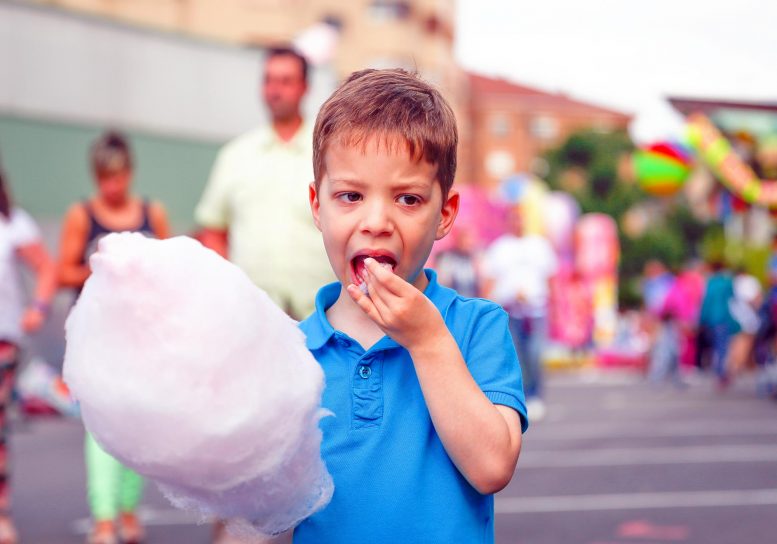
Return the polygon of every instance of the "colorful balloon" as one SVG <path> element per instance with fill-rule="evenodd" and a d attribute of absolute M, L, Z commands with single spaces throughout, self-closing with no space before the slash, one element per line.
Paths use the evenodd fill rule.
<path fill-rule="evenodd" d="M 648 193 L 658 196 L 669 196 L 677 192 L 684 184 L 691 172 L 691 157 L 687 150 L 678 144 L 667 142 L 661 142 L 652 145 L 647 148 L 638 150 L 633 155 L 633 161 L 635 174 L 640 187 Z"/>
<path fill-rule="evenodd" d="M 511 205 L 519 205 L 524 198 L 531 179 L 527 174 L 514 174 L 505 178 L 499 185 L 497 191 L 498 198 L 504 202 Z"/>
<path fill-rule="evenodd" d="M 553 191 L 548 195 L 544 210 L 545 216 L 545 234 L 555 249 L 562 254 L 571 253 L 574 239 L 573 234 L 576 222 L 580 214 L 580 206 L 570 194 L 559 191 Z"/>

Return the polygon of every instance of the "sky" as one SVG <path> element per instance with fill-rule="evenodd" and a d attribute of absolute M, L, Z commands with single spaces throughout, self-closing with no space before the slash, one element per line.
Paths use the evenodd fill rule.
<path fill-rule="evenodd" d="M 777 102 L 777 2 L 768 0 L 457 0 L 456 57 L 464 68 L 487 76 L 498 77 L 548 90 L 636 115 L 630 133 L 640 144 L 680 135 L 681 120 L 663 98 L 668 95 L 710 98 Z"/>

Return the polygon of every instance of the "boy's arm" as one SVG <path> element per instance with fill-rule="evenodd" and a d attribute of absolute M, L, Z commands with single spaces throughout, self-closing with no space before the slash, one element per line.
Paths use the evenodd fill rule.
<path fill-rule="evenodd" d="M 512 478 L 521 448 L 521 423 L 519 414 L 510 407 L 493 404 L 480 389 L 470 373 L 454 339 L 443 322 L 442 329 L 430 335 L 430 341 L 413 349 L 409 349 L 434 426 L 448 454 L 465 477 L 481 494 L 495 493 L 505 487 Z"/>
<path fill-rule="evenodd" d="M 521 424 L 519 414 L 511 408 L 493 404 L 480 389 L 469 371 L 458 347 L 435 306 L 417 289 L 389 271 L 382 268 L 371 259 L 367 259 L 367 281 L 370 297 L 365 296 L 354 286 L 349 286 L 348 291 L 357 303 L 385 332 L 409 351 L 435 428 L 448 454 L 465 477 L 480 493 L 487 494 L 498 491 L 507 485 L 512 477 L 521 447 Z"/>

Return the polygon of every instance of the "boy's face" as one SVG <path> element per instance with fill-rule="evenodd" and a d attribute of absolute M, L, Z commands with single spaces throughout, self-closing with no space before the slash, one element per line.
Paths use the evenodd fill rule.
<path fill-rule="evenodd" d="M 412 160 L 404 145 L 390 146 L 373 138 L 363 147 L 345 146 L 335 141 L 328 147 L 325 157 L 325 172 L 317 189 L 314 183 L 310 185 L 310 201 L 315 223 L 323 235 L 324 244 L 333 270 L 343 285 L 362 283 L 365 257 L 372 257 L 385 266 L 391 266 L 394 273 L 421 290 L 426 287 L 427 279 L 421 272 L 434 242 L 448 233 L 456 216 L 459 201 L 458 194 L 452 189 L 444 203 L 441 187 L 435 178 L 437 168 L 423 160 L 417 162 Z"/>

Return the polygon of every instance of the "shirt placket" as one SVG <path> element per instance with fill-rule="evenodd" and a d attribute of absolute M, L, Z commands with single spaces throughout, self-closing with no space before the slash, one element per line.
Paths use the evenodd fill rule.
<path fill-rule="evenodd" d="M 349 363 L 351 368 L 352 406 L 351 429 L 364 429 L 381 427 L 384 409 L 383 398 L 383 352 L 364 351 L 352 341 L 344 340 L 350 344 L 345 347 L 349 354 Z"/>

